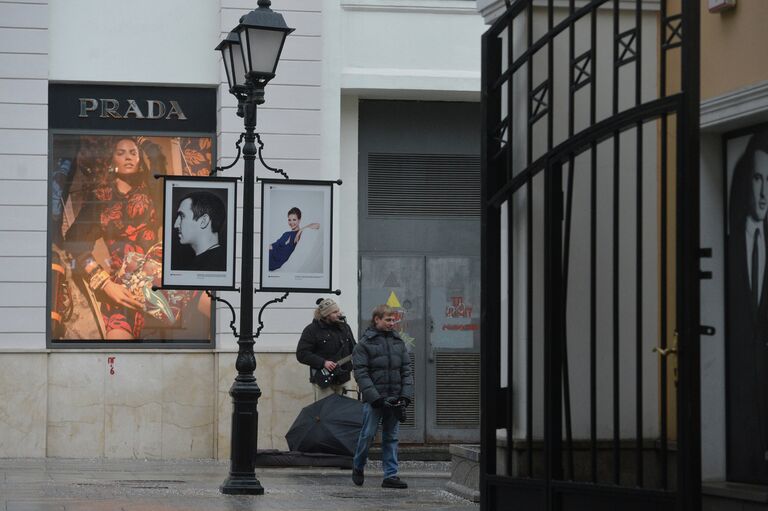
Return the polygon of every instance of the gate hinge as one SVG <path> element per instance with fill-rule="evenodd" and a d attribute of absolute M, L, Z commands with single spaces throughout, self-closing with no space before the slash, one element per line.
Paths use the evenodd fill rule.
<path fill-rule="evenodd" d="M 698 254 L 700 258 L 712 258 L 712 248 L 707 247 L 705 248 L 699 248 Z M 713 275 L 711 271 L 699 271 L 699 280 L 711 280 Z"/>
<path fill-rule="evenodd" d="M 712 336 L 715 335 L 716 330 L 714 327 L 706 325 L 700 325 L 699 330 L 700 335 Z"/>

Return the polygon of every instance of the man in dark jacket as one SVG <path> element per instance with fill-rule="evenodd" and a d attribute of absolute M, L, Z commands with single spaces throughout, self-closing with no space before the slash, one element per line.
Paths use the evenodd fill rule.
<path fill-rule="evenodd" d="M 398 460 L 397 456 L 398 444 L 399 420 L 403 420 L 403 412 L 413 398 L 413 380 L 408 350 L 403 340 L 393 330 L 395 325 L 394 310 L 386 305 L 379 305 L 373 311 L 371 325 L 365 332 L 354 350 L 353 357 L 354 375 L 364 402 L 363 415 L 363 423 L 353 461 L 353 481 L 358 487 L 364 483 L 364 468 L 367 462 L 369 447 L 376 434 L 380 422 L 382 426 L 382 458 L 384 473 L 383 488 L 407 488 L 407 484 L 398 477 Z"/>
<path fill-rule="evenodd" d="M 344 320 L 339 306 L 331 299 L 320 299 L 314 314 L 314 320 L 303 331 L 297 346 L 296 355 L 298 361 L 310 367 L 310 380 L 313 384 L 316 401 L 332 393 L 343 394 L 345 389 L 345 384 L 350 381 L 350 373 L 352 369 L 352 361 L 348 360 L 340 365 L 336 363 L 343 358 L 351 356 L 355 343 L 354 337 L 350 328 Z"/>

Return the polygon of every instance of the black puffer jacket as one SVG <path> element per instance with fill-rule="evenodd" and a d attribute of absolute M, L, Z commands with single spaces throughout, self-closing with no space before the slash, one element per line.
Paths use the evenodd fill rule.
<path fill-rule="evenodd" d="M 352 353 L 356 343 L 350 327 L 345 323 L 331 323 L 315 319 L 303 331 L 297 346 L 296 355 L 298 361 L 315 369 L 322 369 L 325 360 L 336 361 Z M 336 381 L 343 384 L 351 379 L 349 373 L 352 369 L 352 362 L 347 362 L 340 367 L 345 370 L 339 373 Z"/>
<path fill-rule="evenodd" d="M 413 380 L 411 368 L 411 362 L 407 347 L 402 339 L 394 332 L 379 331 L 370 326 L 362 336 L 354 350 L 353 358 L 354 374 L 364 402 L 371 403 L 381 398 L 404 396 L 411 402 L 413 398 Z"/>

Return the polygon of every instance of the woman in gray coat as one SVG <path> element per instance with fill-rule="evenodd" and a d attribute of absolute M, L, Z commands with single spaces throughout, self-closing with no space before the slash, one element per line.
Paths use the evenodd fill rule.
<path fill-rule="evenodd" d="M 404 416 L 404 410 L 410 403 L 413 397 L 413 381 L 408 350 L 403 340 L 393 331 L 395 323 L 394 310 L 386 305 L 379 305 L 373 311 L 371 325 L 360 339 L 353 352 L 354 375 L 364 402 L 363 422 L 353 462 L 353 482 L 360 487 L 364 481 L 364 468 L 367 461 L 369 448 L 376 434 L 380 422 L 382 426 L 382 458 L 384 473 L 383 488 L 407 488 L 407 484 L 398 477 L 398 461 L 397 456 L 399 424 L 399 419 Z"/>

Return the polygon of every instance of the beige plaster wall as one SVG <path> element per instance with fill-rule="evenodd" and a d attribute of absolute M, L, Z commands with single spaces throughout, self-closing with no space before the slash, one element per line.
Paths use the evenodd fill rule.
<path fill-rule="evenodd" d="M 315 399 L 309 380 L 307 367 L 296 362 L 295 353 L 266 353 L 257 355 L 257 382 L 262 392 L 258 407 L 259 418 L 258 449 L 288 450 L 284 436 L 301 409 Z M 230 455 L 232 401 L 228 393 L 236 375 L 235 365 L 236 353 L 220 353 L 217 362 L 217 418 L 216 459 L 228 459 Z"/>
<path fill-rule="evenodd" d="M 69 352 L 0 352 L 0 457 L 89 457 L 150 459 L 229 458 L 230 452 L 231 397 L 227 394 L 235 376 L 234 362 L 236 354 L 227 352 L 115 352 L 80 350 Z M 257 355 L 257 380 L 262 392 L 259 407 L 258 445 L 260 449 L 288 450 L 284 436 L 301 408 L 312 401 L 313 396 L 306 369 L 296 361 L 293 353 L 266 353 Z"/>
<path fill-rule="evenodd" d="M 47 412 L 46 407 L 46 398 L 48 383 L 45 354 L 18 354 L 0 355 L 0 457 L 45 457 Z"/>
<path fill-rule="evenodd" d="M 768 31 L 765 26 L 768 15 L 768 0 L 737 0 L 737 8 L 720 13 L 708 13 L 707 0 L 701 0 L 701 99 L 705 100 L 725 93 L 768 80 L 768 64 L 765 58 L 765 50 L 768 46 Z"/>

